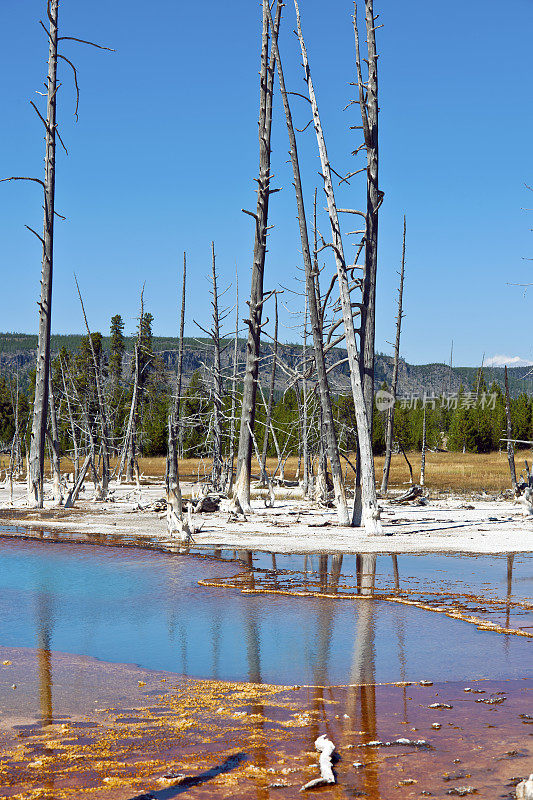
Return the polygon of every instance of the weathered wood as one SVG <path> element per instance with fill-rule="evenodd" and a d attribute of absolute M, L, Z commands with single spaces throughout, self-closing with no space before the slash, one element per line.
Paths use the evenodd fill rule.
<path fill-rule="evenodd" d="M 533 800 L 533 773 L 529 775 L 529 778 L 525 779 L 519 783 L 516 787 L 516 796 L 517 800 Z"/>
<path fill-rule="evenodd" d="M 102 465 L 102 470 L 101 491 L 99 499 L 105 500 L 108 492 L 109 476 L 109 439 L 107 417 L 104 395 L 100 379 L 100 370 L 96 355 L 80 289 L 75 275 L 75 280 L 81 306 L 91 352 L 95 377 L 96 390 L 99 409 L 99 414 L 101 437 Z"/>
<path fill-rule="evenodd" d="M 425 483 L 425 473 L 426 451 L 426 405 L 424 405 L 423 412 L 423 423 L 422 440 L 421 461 L 420 482 L 420 486 L 424 487 Z"/>
<path fill-rule="evenodd" d="M 398 504 L 406 503 L 416 499 L 423 495 L 423 488 L 420 486 L 415 484 L 400 496 L 396 498 L 391 500 L 391 503 Z"/>
<path fill-rule="evenodd" d="M 178 350 L 178 359 L 176 385 L 176 395 L 174 401 L 169 410 L 168 421 L 167 455 L 166 474 L 167 526 L 170 535 L 181 526 L 178 521 L 182 520 L 182 498 L 179 477 L 179 470 L 178 457 L 181 453 L 182 448 L 181 403 L 183 355 L 183 344 L 186 298 L 186 253 L 183 252 L 183 267 L 182 290 L 180 325 L 180 334 Z"/>
<path fill-rule="evenodd" d="M 507 366 L 505 366 L 504 374 L 505 380 L 505 403 L 506 421 L 507 443 L 507 453 L 510 471 L 511 481 L 513 492 L 517 492 L 517 484 L 516 471 L 514 457 L 514 451 L 513 442 L 511 441 L 512 431 L 510 408 L 510 397 L 509 390 Z"/>
<path fill-rule="evenodd" d="M 386 442 L 386 449 L 381 488 L 381 493 L 385 495 L 388 489 L 388 484 L 392 454 L 394 423 L 394 418 L 397 387 L 399 363 L 401 324 L 403 316 L 403 294 L 405 267 L 406 233 L 406 218 L 404 214 L 403 231 L 403 240 L 399 288 L 398 291 L 398 311 L 396 323 L 396 334 L 394 352 L 393 371 L 390 391 L 392 396 L 391 403 L 387 413 Z"/>
<path fill-rule="evenodd" d="M 122 451 L 117 471 L 117 481 L 121 482 L 122 472 L 126 464 L 126 481 L 132 482 L 134 471 L 137 477 L 137 483 L 139 483 L 138 477 L 139 473 L 137 462 L 136 449 L 136 430 L 138 401 L 140 382 L 140 354 L 142 335 L 142 323 L 144 312 L 144 287 L 142 288 L 140 302 L 140 311 L 139 324 L 137 338 L 134 349 L 134 378 L 131 403 Z"/>
<path fill-rule="evenodd" d="M 70 397 L 67 389 L 63 363 L 60 354 L 59 359 L 60 369 L 62 378 L 63 390 L 66 401 L 72 440 L 73 444 L 74 483 L 77 482 L 79 471 L 79 461 L 78 440 L 70 401 Z"/>
<path fill-rule="evenodd" d="M 275 312 L 274 333 L 272 363 L 268 399 L 266 411 L 265 427 L 262 454 L 260 461 L 261 473 L 261 482 L 264 486 L 268 484 L 268 477 L 266 471 L 266 461 L 268 449 L 269 435 L 271 424 L 276 374 L 278 343 L 278 305 L 277 292 L 274 296 L 275 306 Z"/>
<path fill-rule="evenodd" d="M 280 88 L 286 119 L 294 181 L 306 285 L 306 297 L 310 318 L 322 416 L 327 451 L 330 461 L 334 486 L 335 500 L 339 523 L 347 525 L 350 521 L 342 477 L 342 471 L 335 428 L 323 346 L 323 332 L 317 297 L 318 274 L 315 278 L 310 249 L 296 139 L 288 96 L 286 89 L 282 64 L 277 41 L 277 34 L 273 32 L 272 47 L 276 58 Z M 304 474 L 307 474 L 308 467 L 307 438 L 304 434 Z M 304 377 L 304 412 L 307 416 L 307 401 Z M 303 425 L 307 426 L 307 420 L 305 416 Z"/>
<path fill-rule="evenodd" d="M 69 493 L 65 502 L 64 507 L 66 509 L 73 507 L 76 501 L 84 481 L 87 472 L 91 462 L 91 457 L 89 454 L 85 460 L 77 479 L 73 487 Z"/>
<path fill-rule="evenodd" d="M 332 235 L 332 242 L 336 265 L 350 376 L 356 418 L 361 470 L 361 494 L 357 493 L 351 524 L 364 526 L 368 534 L 380 534 L 382 530 L 376 492 L 370 423 L 364 399 L 360 359 L 356 341 L 347 265 L 345 260 L 343 245 L 328 156 L 304 40 L 301 25 L 298 2 L 294 0 L 297 19 L 297 27 L 302 55 L 305 77 L 312 109 L 314 125 L 316 134 Z"/>
<path fill-rule="evenodd" d="M 59 0 L 51 0 L 48 4 L 49 30 L 49 48 L 47 90 L 47 113 L 46 117 L 44 201 L 43 247 L 37 357 L 33 418 L 30 442 L 28 486 L 28 505 L 43 508 L 43 495 L 45 440 L 47 426 L 50 356 L 51 309 L 52 299 L 53 257 L 55 202 L 56 120 L 58 24 Z"/>
<path fill-rule="evenodd" d="M 234 350 L 233 357 L 232 389 L 230 419 L 229 446 L 229 453 L 227 461 L 227 470 L 226 493 L 231 493 L 233 485 L 234 471 L 235 445 L 235 431 L 237 395 L 238 354 L 238 341 L 239 307 L 238 273 L 236 267 L 236 273 L 235 277 L 236 281 L 235 320 Z"/>
<path fill-rule="evenodd" d="M 221 486 L 222 460 L 222 399 L 223 391 L 220 352 L 220 321 L 218 301 L 215 247 L 213 240 L 211 244 L 212 256 L 212 264 L 213 326 L 212 330 L 213 354 L 213 423 L 212 427 L 213 437 L 212 484 L 217 492 Z"/>
<path fill-rule="evenodd" d="M 360 340 L 360 348 L 363 378 L 363 391 L 370 428 L 372 430 L 374 382 L 375 321 L 377 263 L 378 243 L 378 212 L 383 196 L 378 184 L 379 151 L 378 146 L 378 89 L 377 56 L 373 7 L 373 0 L 365 0 L 365 14 L 368 76 L 367 81 L 363 83 L 360 65 L 357 22 L 357 6 L 355 5 L 353 20 L 356 43 L 357 76 L 360 108 L 367 163 L 367 202 L 365 226 L 365 261 L 363 275 Z"/>
<path fill-rule="evenodd" d="M 320 753 L 319 760 L 320 777 L 312 780 L 303 786 L 300 791 L 308 790 L 320 786 L 333 784 L 336 782 L 332 767 L 332 757 L 335 750 L 335 745 L 328 739 L 327 735 L 323 734 L 316 739 L 314 744 L 316 749 Z"/>
<path fill-rule="evenodd" d="M 257 195 L 257 208 L 254 216 L 256 221 L 249 312 L 247 321 L 248 331 L 242 405 L 237 463 L 237 478 L 234 489 L 245 512 L 250 510 L 250 481 L 252 450 L 250 431 L 254 429 L 257 385 L 259 362 L 262 310 L 264 301 L 263 290 L 263 280 L 268 228 L 268 213 L 271 176 L 270 172 L 272 105 L 274 74 L 274 58 L 272 53 L 269 59 L 269 24 L 268 20 L 269 0 L 263 0 L 263 19 L 260 78 L 259 143 L 259 171 Z M 275 30 L 279 27 L 282 4 L 278 2 L 276 13 Z"/>
<path fill-rule="evenodd" d="M 53 499 L 56 504 L 61 505 L 63 501 L 61 480 L 60 447 L 56 409 L 51 373 L 49 376 L 49 401 L 50 423 L 50 439 L 51 461 L 53 488 Z"/>

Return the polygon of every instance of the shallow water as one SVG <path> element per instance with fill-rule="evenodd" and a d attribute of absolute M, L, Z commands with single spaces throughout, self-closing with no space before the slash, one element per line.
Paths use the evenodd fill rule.
<path fill-rule="evenodd" d="M 265 580 L 298 589 L 306 582 L 314 588 L 341 591 L 356 586 L 355 556 L 345 556 L 342 562 L 311 556 L 304 565 L 303 556 L 277 556 L 275 573 L 270 555 L 241 554 L 250 569 L 232 560 L 230 551 L 218 552 L 219 558 L 75 544 L 59 544 L 0 539 L 0 644 L 10 647 L 26 647 L 91 656 L 107 662 L 137 664 L 141 667 L 198 677 L 289 684 L 338 684 L 408 680 L 459 680 L 473 678 L 515 678 L 532 676 L 531 639 L 487 631 L 479 631 L 474 625 L 436 613 L 368 597 L 355 600 L 242 593 L 237 587 L 198 586 L 200 580 L 210 579 L 221 583 L 242 573 L 241 584 Z M 511 626 L 527 626 L 522 607 L 511 609 L 510 602 L 531 597 L 532 556 L 515 555 L 509 584 L 509 560 L 504 556 L 399 556 L 396 582 L 391 556 L 377 556 L 376 591 L 390 591 L 395 585 L 424 597 L 434 592 L 474 593 L 501 600 L 502 608 L 507 603 Z"/>

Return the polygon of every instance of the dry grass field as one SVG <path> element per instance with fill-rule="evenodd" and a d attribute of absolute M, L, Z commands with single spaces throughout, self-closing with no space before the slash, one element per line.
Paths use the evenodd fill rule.
<path fill-rule="evenodd" d="M 429 452 L 426 456 L 426 486 L 431 490 L 447 490 L 465 492 L 481 490 L 494 491 L 510 489 L 509 469 L 506 452 L 483 454 L 444 452 Z M 185 480 L 196 480 L 208 476 L 211 465 L 209 459 L 189 459 L 179 462 L 180 477 Z M 389 484 L 390 488 L 401 488 L 409 483 L 409 472 L 403 455 L 393 455 Z M 140 458 L 139 464 L 142 475 L 146 478 L 164 476 L 166 458 L 162 457 Z M 531 466 L 533 458 L 530 449 L 516 452 L 515 458 L 518 474 L 524 466 L 525 458 Z M 420 452 L 411 452 L 407 455 L 412 466 L 415 482 L 419 480 L 420 472 Z M 297 467 L 297 458 L 289 458 L 285 466 L 285 478 L 290 479 L 294 478 Z M 382 455 L 374 458 L 378 484 L 380 483 L 384 459 Z M 62 470 L 73 471 L 70 459 L 62 458 Z M 9 462 L 8 456 L 4 455 L 0 457 L 0 470 L 5 470 Z M 268 459 L 267 466 L 270 472 L 276 468 L 277 458 Z M 348 465 L 347 473 L 348 483 L 354 474 Z M 254 460 L 253 468 L 258 476 L 259 471 Z"/>

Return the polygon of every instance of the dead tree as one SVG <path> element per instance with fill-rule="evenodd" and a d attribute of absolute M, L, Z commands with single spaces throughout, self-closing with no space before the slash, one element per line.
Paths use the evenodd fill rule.
<path fill-rule="evenodd" d="M 109 479 L 109 435 L 106 409 L 104 396 L 100 378 L 100 367 L 97 360 L 93 342 L 86 315 L 82 297 L 78 282 L 75 275 L 75 280 L 88 337 L 92 358 L 95 377 L 95 382 L 99 411 L 99 415 L 101 439 L 102 469 L 102 476 L 98 499 L 104 500 L 107 498 Z"/>
<path fill-rule="evenodd" d="M 221 338 L 220 329 L 222 322 L 228 317 L 229 309 L 219 310 L 219 299 L 226 293 L 227 288 L 219 295 L 217 282 L 216 261 L 214 241 L 211 245 L 212 255 L 212 316 L 213 322 L 212 327 L 208 330 L 195 321 L 196 325 L 205 333 L 212 342 L 213 360 L 212 372 L 213 382 L 213 409 L 211 430 L 212 434 L 212 466 L 211 481 L 216 491 L 221 490 L 223 464 L 222 457 L 223 411 L 222 407 L 223 401 L 223 383 L 221 367 Z"/>
<path fill-rule="evenodd" d="M 517 489 L 517 483 L 514 456 L 514 449 L 512 439 L 512 431 L 510 407 L 510 399 L 508 379 L 507 367 L 506 365 L 504 374 L 505 378 L 505 403 L 506 419 L 507 441 L 507 453 L 510 471 L 511 480 L 513 492 L 516 493 Z"/>
<path fill-rule="evenodd" d="M 296 139 L 288 97 L 285 85 L 282 64 L 277 43 L 277 34 L 273 33 L 272 46 L 276 57 L 280 87 L 285 114 L 290 146 L 290 151 L 294 180 L 306 284 L 306 293 L 309 310 L 317 375 L 327 451 L 331 465 L 338 519 L 341 524 L 350 524 L 342 477 L 342 471 L 335 429 L 323 347 L 323 331 L 318 307 L 314 273 L 310 250 Z"/>
<path fill-rule="evenodd" d="M 404 215 L 402 257 L 401 261 L 400 280 L 398 295 L 398 311 L 396 323 L 396 333 L 394 353 L 393 371 L 390 391 L 391 395 L 390 404 L 387 415 L 386 438 L 386 450 L 381 488 L 381 493 L 385 494 L 388 489 L 388 484 L 392 452 L 394 425 L 394 417 L 397 387 L 399 362 L 401 327 L 403 315 L 403 292 L 405 263 L 406 219 Z"/>
<path fill-rule="evenodd" d="M 72 440 L 73 444 L 74 483 L 77 483 L 79 472 L 79 460 L 78 443 L 72 410 L 70 402 L 70 397 L 67 389 L 65 377 L 64 367 L 60 354 L 59 361 L 61 371 L 63 390 L 66 401 Z"/>
<path fill-rule="evenodd" d="M 168 422 L 168 444 L 166 478 L 167 504 L 167 520 L 176 528 L 178 518 L 182 520 L 182 499 L 179 478 L 178 454 L 182 453 L 181 403 L 182 381 L 183 347 L 186 295 L 186 252 L 183 256 L 183 269 L 181 315 L 180 320 L 180 336 L 178 352 L 178 360 L 176 386 L 176 394 L 173 406 L 170 407 Z"/>
<path fill-rule="evenodd" d="M 278 301 L 276 292 L 274 297 L 275 303 L 275 316 L 272 365 L 270 379 L 268 402 L 266 413 L 265 427 L 262 454 L 260 461 L 261 475 L 260 481 L 262 485 L 268 485 L 268 477 L 266 471 L 266 462 L 273 407 L 276 374 L 278 343 Z"/>
<path fill-rule="evenodd" d="M 58 18 L 59 0 L 49 0 L 47 9 L 49 20 L 49 50 L 47 88 L 47 110 L 46 121 L 40 116 L 45 125 L 46 135 L 45 156 L 44 205 L 44 220 L 42 241 L 43 249 L 37 359 L 33 419 L 30 443 L 28 493 L 28 504 L 43 508 L 44 453 L 47 423 L 50 358 L 51 306 L 52 298 L 53 252 L 55 205 L 56 111 L 58 47 Z"/>
<path fill-rule="evenodd" d="M 29 454 L 27 458 L 28 470 L 27 480 L 28 492 L 28 505 L 43 508 L 43 491 L 45 444 L 48 414 L 50 350 L 51 312 L 53 269 L 55 206 L 55 183 L 56 137 L 67 151 L 59 133 L 56 118 L 57 94 L 60 85 L 57 81 L 58 58 L 64 60 L 73 70 L 77 96 L 75 114 L 77 119 L 79 95 L 76 69 L 70 60 L 58 52 L 58 43 L 67 39 L 107 50 L 111 49 L 74 37 L 58 35 L 59 15 L 59 0 L 47 0 L 47 13 L 49 21 L 49 29 L 41 22 L 49 41 L 48 72 L 46 86 L 47 106 L 45 119 L 33 102 L 31 104 L 45 128 L 45 181 L 32 177 L 10 177 L 2 180 L 18 180 L 30 181 L 40 184 L 44 192 L 43 204 L 44 212 L 43 235 L 26 226 L 42 243 L 41 293 L 39 304 L 39 322 L 34 405 Z"/>
<path fill-rule="evenodd" d="M 175 414 L 175 420 L 178 427 L 178 451 L 181 457 L 183 457 L 183 432 L 180 421 L 181 417 L 181 403 L 183 364 L 184 330 L 186 299 L 186 252 L 183 253 L 183 271 L 182 294 L 182 298 L 180 322 L 180 338 L 178 352 L 178 363 L 176 387 L 176 396 L 174 408 Z"/>
<path fill-rule="evenodd" d="M 212 286 L 213 326 L 212 331 L 213 353 L 213 445 L 212 482 L 216 491 L 220 489 L 222 466 L 222 396 L 223 392 L 221 371 L 220 332 L 220 320 L 218 302 L 217 280 L 214 242 L 211 242 L 212 254 Z"/>
<path fill-rule="evenodd" d="M 58 504 L 62 503 L 63 499 L 61 481 L 61 469 L 60 456 L 61 458 L 59 439 L 57 417 L 55 400 L 51 374 L 49 374 L 49 401 L 50 423 L 50 441 L 51 461 L 53 485 L 53 494 L 54 502 Z"/>
<path fill-rule="evenodd" d="M 142 326 L 144 315 L 144 285 L 141 291 L 140 306 L 140 313 L 137 339 L 134 349 L 134 376 L 130 409 L 122 451 L 117 471 L 117 480 L 120 481 L 124 465 L 126 465 L 126 481 L 133 482 L 134 473 L 138 484 L 139 482 L 139 472 L 136 449 L 136 432 L 138 405 L 141 375 L 140 355 L 142 342 Z"/>
<path fill-rule="evenodd" d="M 298 34 L 302 55 L 305 77 L 312 109 L 314 126 L 316 133 L 332 236 L 332 247 L 335 258 L 347 352 L 356 419 L 360 461 L 361 492 L 356 492 L 352 524 L 363 525 L 369 534 L 382 533 L 382 528 L 379 518 L 380 513 L 377 502 L 370 422 L 363 393 L 361 360 L 356 342 L 348 267 L 346 263 L 331 174 L 331 169 L 309 66 L 306 48 L 303 37 L 297 0 L 294 0 L 297 18 Z"/>
<path fill-rule="evenodd" d="M 235 433 L 237 390 L 238 358 L 238 340 L 239 306 L 238 277 L 236 268 L 236 289 L 235 312 L 235 324 L 234 347 L 233 359 L 232 390 L 230 416 L 229 449 L 229 453 L 226 464 L 227 473 L 225 485 L 226 491 L 229 495 L 233 485 L 233 480 L 235 449 Z"/>
<path fill-rule="evenodd" d="M 363 275 L 360 346 L 363 376 L 363 390 L 370 427 L 372 429 L 374 381 L 375 319 L 378 236 L 378 211 L 383 199 L 383 193 L 379 190 L 378 179 L 379 154 L 378 147 L 378 85 L 376 39 L 375 40 L 376 20 L 373 11 L 373 0 L 365 0 L 365 15 L 366 31 L 368 76 L 365 84 L 363 80 L 361 66 L 357 20 L 357 7 L 355 3 L 353 19 L 355 40 L 358 94 L 367 164 L 367 203 L 365 223 L 365 259 Z"/>
<path fill-rule="evenodd" d="M 425 474 L 426 452 L 426 404 L 424 404 L 423 413 L 422 445 L 421 456 L 420 486 L 424 488 L 425 482 Z"/>
<path fill-rule="evenodd" d="M 259 141 L 259 170 L 256 213 L 248 212 L 255 220 L 255 235 L 249 310 L 249 317 L 245 320 L 248 327 L 248 333 L 238 451 L 237 458 L 237 477 L 234 490 L 244 511 L 250 511 L 250 482 L 252 451 L 253 447 L 250 431 L 254 429 L 263 305 L 267 298 L 263 292 L 263 280 L 268 228 L 268 210 L 270 194 L 275 190 L 270 189 L 271 133 L 273 88 L 274 78 L 274 53 L 269 54 L 269 0 L 263 0 L 263 15 L 260 82 Z M 276 13 L 275 31 L 279 26 L 282 4 L 278 2 Z"/>

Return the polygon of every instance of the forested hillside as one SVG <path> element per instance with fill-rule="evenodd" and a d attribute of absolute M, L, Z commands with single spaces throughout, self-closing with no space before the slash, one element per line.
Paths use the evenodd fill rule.
<path fill-rule="evenodd" d="M 421 449 L 424 407 L 426 411 L 427 446 L 484 453 L 499 448 L 506 428 L 502 369 L 450 368 L 444 364 L 411 365 L 401 361 L 394 438 L 403 449 Z M 52 338 L 52 382 L 58 413 L 62 453 L 73 453 L 89 430 L 97 431 L 98 402 L 88 336 L 71 335 Z M 167 450 L 167 413 L 175 392 L 178 340 L 151 335 L 152 316 L 145 314 L 140 342 L 138 431 L 140 452 L 146 455 L 163 455 Z M 307 410 L 310 449 L 319 450 L 319 409 L 313 380 L 302 381 L 303 348 L 285 343 L 278 348 L 272 420 L 276 436 L 271 438 L 266 451 L 281 458 L 301 451 L 303 407 Z M 213 389 L 213 355 L 207 340 L 188 339 L 184 341 L 182 406 L 181 453 L 185 456 L 209 456 L 212 443 Z M 15 433 L 15 411 L 18 385 L 18 431 L 27 442 L 33 392 L 36 337 L 20 334 L 0 335 L 0 445 L 8 451 Z M 120 454 L 132 400 L 134 380 L 133 340 L 122 335 L 121 318 L 114 317 L 114 335 L 91 334 L 105 391 L 113 452 Z M 330 373 L 334 393 L 333 406 L 340 447 L 345 453 L 356 449 L 355 419 L 345 362 Z M 533 404 L 524 368 L 510 369 L 512 438 L 528 441 L 533 438 Z M 222 444 L 225 452 L 229 448 L 231 427 L 233 342 L 228 340 L 221 346 L 222 402 Z M 273 346 L 262 344 L 259 376 L 261 397 L 256 416 L 258 447 L 263 448 L 268 388 L 272 370 Z M 385 446 L 385 416 L 382 408 L 374 408 L 373 445 L 375 453 L 383 453 Z M 390 383 L 393 359 L 382 354 L 376 357 L 376 387 L 386 388 Z M 239 413 L 245 342 L 238 340 L 238 368 L 235 392 L 237 418 Z M 329 356 L 330 365 L 345 358 L 345 351 L 335 348 Z"/>
<path fill-rule="evenodd" d="M 422 365 L 414 365 L 401 360 L 399 368 L 398 388 L 399 394 L 452 392 L 464 387 L 474 386 L 478 367 L 454 367 L 438 362 Z M 20 386 L 28 387 L 28 377 L 34 366 L 37 343 L 37 336 L 32 334 L 0 333 L 0 374 L 19 372 Z M 209 343 L 207 339 L 184 338 L 184 380 L 187 385 L 195 371 L 204 369 L 210 362 Z M 161 359 L 169 375 L 177 371 L 178 341 L 176 337 L 152 337 L 152 349 Z M 527 367 L 513 367 L 508 370 L 510 395 L 517 396 L 523 392 L 533 395 L 533 375 Z M 62 348 L 71 353 L 77 352 L 84 337 L 80 334 L 56 335 L 51 336 L 51 350 L 54 357 Z M 390 383 L 392 374 L 392 357 L 378 352 L 375 364 L 375 384 Z M 295 344 L 280 344 L 278 356 L 291 366 L 301 359 L 302 346 Z M 503 391 L 504 385 L 504 367 L 484 367 L 484 377 L 488 384 L 496 383 Z M 349 373 L 347 365 L 343 363 L 333 373 L 334 387 L 340 391 L 349 388 Z M 266 376 L 269 372 L 269 358 L 274 347 L 268 342 L 262 342 L 261 347 L 265 359 L 260 371 Z M 124 357 L 126 363 L 131 362 L 136 337 L 124 337 Z M 222 354 L 222 367 L 229 365 L 233 356 L 233 342 L 228 340 Z M 346 350 L 336 347 L 330 354 L 330 362 L 343 361 L 346 357 Z M 286 385 L 285 373 L 278 371 L 276 389 L 283 390 Z M 102 335 L 102 346 L 104 354 L 110 351 L 111 336 Z M 245 339 L 239 339 L 239 357 L 243 365 L 245 357 Z"/>

